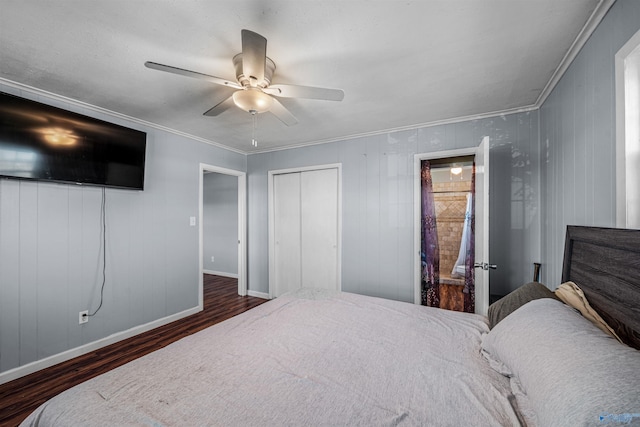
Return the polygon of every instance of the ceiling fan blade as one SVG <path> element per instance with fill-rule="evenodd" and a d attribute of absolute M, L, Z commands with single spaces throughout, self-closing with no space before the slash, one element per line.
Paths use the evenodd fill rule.
<path fill-rule="evenodd" d="M 210 109 L 206 111 L 203 115 L 213 117 L 217 116 L 231 107 L 235 105 L 233 102 L 232 95 L 231 95 Z"/>
<path fill-rule="evenodd" d="M 342 101 L 344 97 L 344 91 L 340 89 L 321 88 L 315 87 L 302 86 L 281 84 L 281 85 L 275 84 L 277 85 L 271 85 L 263 91 L 275 96 L 289 98 L 299 98 L 325 100 L 336 101 Z"/>
<path fill-rule="evenodd" d="M 277 100 L 273 98 L 273 103 L 269 111 L 272 113 L 287 126 L 292 126 L 298 123 L 297 118 Z"/>
<path fill-rule="evenodd" d="M 261 83 L 264 79 L 266 63 L 266 50 L 267 40 L 261 35 L 251 31 L 243 29 L 241 32 L 242 42 L 242 63 L 244 76 L 259 83 Z M 252 86 L 256 86 L 255 85 L 252 81 Z"/>
<path fill-rule="evenodd" d="M 235 82 L 230 81 L 217 77 L 192 71 L 148 61 L 144 65 L 148 68 L 188 77 L 204 80 L 221 85 L 233 88 L 240 89 L 243 87 Z"/>

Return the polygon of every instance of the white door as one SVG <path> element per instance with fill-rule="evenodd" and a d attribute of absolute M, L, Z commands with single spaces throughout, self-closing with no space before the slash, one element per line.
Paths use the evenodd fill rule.
<path fill-rule="evenodd" d="M 338 289 L 337 250 L 338 228 L 338 178 L 337 169 L 325 169 L 301 173 L 301 282 L 303 287 L 313 287 L 331 289 Z"/>
<path fill-rule="evenodd" d="M 275 261 L 275 279 L 276 287 L 274 297 L 290 291 L 297 289 L 301 286 L 300 278 L 301 274 L 301 250 L 300 246 L 301 240 L 300 172 L 274 175 L 273 181 L 274 197 L 273 214 L 275 237 L 274 253 Z"/>
<path fill-rule="evenodd" d="M 482 142 L 476 150 L 475 159 L 476 172 L 475 179 L 475 261 L 477 267 L 475 271 L 475 309 L 476 313 L 486 315 L 488 310 L 489 302 L 489 268 L 496 268 L 489 263 L 489 152 L 489 137 L 485 137 Z"/>
<path fill-rule="evenodd" d="M 276 297 L 284 293 L 304 287 L 339 289 L 339 168 L 326 168 L 324 169 L 277 173 L 272 174 L 271 214 L 272 218 L 270 238 L 271 251 L 270 272 L 270 288 L 272 296 Z"/>

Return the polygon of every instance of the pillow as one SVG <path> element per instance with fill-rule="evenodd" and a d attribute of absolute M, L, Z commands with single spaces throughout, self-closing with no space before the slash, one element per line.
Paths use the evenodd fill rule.
<path fill-rule="evenodd" d="M 612 336 L 622 343 L 622 341 L 614 331 L 590 305 L 581 289 L 573 282 L 565 282 L 556 289 L 555 294 L 558 298 L 566 304 L 578 310 L 584 317 L 590 321 L 600 329 Z"/>
<path fill-rule="evenodd" d="M 601 424 L 601 420 L 625 416 L 632 416 L 631 424 L 640 424 L 640 352 L 617 341 L 603 332 L 570 307 L 557 300 L 543 298 L 528 303 L 504 319 L 483 337 L 482 352 L 495 370 L 510 377 L 519 407 L 529 408 L 535 416 L 534 424 L 542 426 L 569 425 L 576 426 Z"/>
<path fill-rule="evenodd" d="M 494 303 L 490 305 L 488 310 L 489 326 L 491 330 L 498 322 L 523 305 L 533 300 L 541 298 L 549 298 L 558 299 L 556 295 L 544 285 L 538 282 L 530 282 L 520 287 Z"/>

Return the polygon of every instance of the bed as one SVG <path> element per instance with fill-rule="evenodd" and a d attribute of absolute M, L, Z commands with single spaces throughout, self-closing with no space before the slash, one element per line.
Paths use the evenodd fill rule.
<path fill-rule="evenodd" d="M 601 314 L 619 333 L 624 345 L 601 331 L 570 307 L 552 298 L 537 299 L 522 305 L 490 330 L 487 317 L 340 292 L 306 289 L 287 294 L 70 389 L 43 404 L 23 422 L 24 426 L 111 426 L 115 425 L 176 426 L 398 425 L 460 426 L 465 425 L 509 426 L 526 425 L 640 425 L 640 270 L 640 231 L 568 227 L 563 279 L 577 282 Z"/>

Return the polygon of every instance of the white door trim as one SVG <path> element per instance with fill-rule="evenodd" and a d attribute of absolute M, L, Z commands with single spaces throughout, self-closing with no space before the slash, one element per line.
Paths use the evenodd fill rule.
<path fill-rule="evenodd" d="M 246 173 L 241 171 L 200 163 L 199 168 L 199 305 L 202 310 L 203 306 L 203 274 L 204 270 L 203 261 L 203 244 L 204 240 L 203 219 L 203 207 L 204 203 L 203 184 L 204 171 L 234 176 L 238 177 L 238 265 L 238 294 L 242 296 L 247 295 L 246 271 L 247 261 L 246 236 L 247 235 L 246 200 Z"/>
<path fill-rule="evenodd" d="M 640 49 L 640 31 L 637 31 L 615 55 L 615 83 L 616 145 L 616 226 L 620 228 L 638 228 L 640 224 L 640 199 L 638 195 L 638 181 L 640 174 L 637 167 L 640 129 L 640 125 L 637 121 L 637 98 L 627 96 L 638 89 L 640 72 L 638 62 L 638 49 Z"/>
<path fill-rule="evenodd" d="M 273 293 L 275 289 L 275 242 L 274 238 L 275 230 L 274 207 L 274 194 L 273 192 L 275 175 L 327 169 L 337 169 L 338 179 L 338 190 L 337 213 L 338 217 L 337 262 L 337 279 L 338 289 L 342 290 L 341 281 L 341 274 L 342 270 L 341 266 L 342 256 L 342 164 L 340 163 L 329 164 L 292 168 L 273 170 L 268 171 L 268 244 L 269 272 L 269 299 L 273 298 Z"/>
<path fill-rule="evenodd" d="M 414 155 L 414 245 L 414 304 L 421 304 L 421 204 L 421 160 L 443 159 L 464 156 L 475 156 L 479 147 L 468 148 L 442 151 L 425 153 L 419 153 Z M 484 136 L 483 141 L 488 138 Z"/>

